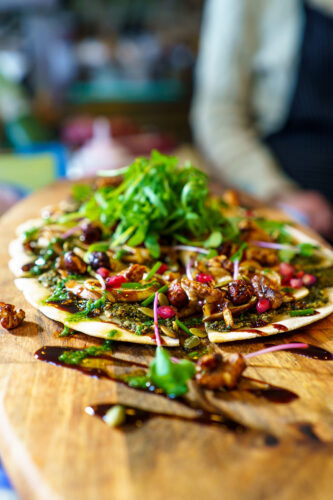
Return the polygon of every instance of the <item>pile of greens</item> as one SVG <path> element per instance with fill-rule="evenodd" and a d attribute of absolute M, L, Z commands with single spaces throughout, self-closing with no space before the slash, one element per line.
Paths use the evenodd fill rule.
<path fill-rule="evenodd" d="M 75 214 L 71 213 L 69 218 L 82 217 L 102 223 L 105 229 L 111 234 L 111 228 L 114 230 L 109 243 L 114 247 L 125 244 L 134 247 L 144 244 L 154 259 L 160 255 L 160 243 L 162 239 L 175 240 L 185 243 L 200 239 L 196 244 L 210 248 L 217 248 L 224 238 L 235 230 L 221 213 L 221 201 L 212 199 L 208 196 L 207 175 L 189 164 L 179 169 L 177 158 L 163 155 L 154 150 L 149 158 L 138 158 L 126 169 L 121 184 L 115 187 L 105 186 L 93 191 L 76 189 L 74 195 L 78 201 L 85 200 Z M 105 176 L 114 176 L 118 171 L 101 172 Z"/>

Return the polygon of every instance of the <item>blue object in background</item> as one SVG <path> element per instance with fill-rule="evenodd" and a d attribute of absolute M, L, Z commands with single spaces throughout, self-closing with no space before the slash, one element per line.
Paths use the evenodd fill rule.
<path fill-rule="evenodd" d="M 16 149 L 14 153 L 2 153 L 0 159 L 0 215 L 17 201 L 36 189 L 42 188 L 58 179 L 66 177 L 67 150 L 62 144 L 53 142 L 54 143 L 46 143 L 29 145 Z"/>
<path fill-rule="evenodd" d="M 18 148 L 14 151 L 19 154 L 27 155 L 31 155 L 43 153 L 49 153 L 53 154 L 55 158 L 56 174 L 56 178 L 62 178 L 66 176 L 66 169 L 68 157 L 68 151 L 66 147 L 62 144 L 58 142 L 47 142 L 49 143 L 32 144 Z"/>
<path fill-rule="evenodd" d="M 0 500 L 19 500 L 19 498 L 15 492 L 4 470 L 1 461 L 0 464 Z"/>

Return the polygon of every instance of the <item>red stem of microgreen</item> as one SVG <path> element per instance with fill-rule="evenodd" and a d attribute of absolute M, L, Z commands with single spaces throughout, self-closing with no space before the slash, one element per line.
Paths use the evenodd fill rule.
<path fill-rule="evenodd" d="M 193 246 L 181 245 L 177 245 L 173 247 L 176 250 L 181 250 L 190 251 L 198 253 L 208 254 L 209 252 L 209 250 L 199 247 Z"/>
<path fill-rule="evenodd" d="M 155 295 L 153 307 L 154 315 L 154 331 L 155 335 L 156 343 L 158 347 L 161 347 L 162 344 L 161 341 L 158 326 L 158 311 L 157 313 L 158 305 L 159 293 L 157 292 L 156 291 Z"/>
<path fill-rule="evenodd" d="M 79 224 L 67 230 L 66 232 L 61 235 L 61 238 L 65 240 L 66 239 L 71 236 L 77 231 L 80 229 L 81 229 L 81 224 Z"/>
<path fill-rule="evenodd" d="M 304 343 L 288 343 L 286 344 L 282 344 L 270 347 L 257 351 L 248 354 L 244 356 L 245 359 L 249 359 L 260 355 L 276 351 L 294 349 L 304 349 L 308 347 L 308 344 Z"/>
<path fill-rule="evenodd" d="M 193 276 L 191 270 L 191 269 L 193 262 L 191 258 L 188 263 L 186 265 L 186 274 L 188 279 L 192 281 L 193 281 Z"/>
<path fill-rule="evenodd" d="M 299 248 L 295 246 L 277 243 L 261 241 L 252 240 L 251 242 L 250 240 L 250 244 L 256 246 L 263 248 L 273 249 L 280 250 L 291 250 L 296 252 L 300 252 Z"/>
<path fill-rule="evenodd" d="M 238 279 L 239 269 L 239 261 L 238 259 L 234 261 L 233 279 L 233 280 L 237 280 Z"/>

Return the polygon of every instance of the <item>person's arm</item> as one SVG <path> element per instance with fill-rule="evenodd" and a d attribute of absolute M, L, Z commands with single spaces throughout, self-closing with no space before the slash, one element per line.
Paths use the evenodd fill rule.
<path fill-rule="evenodd" d="M 264 199 L 270 199 L 295 188 L 295 184 L 283 174 L 273 156 L 261 141 L 251 115 L 252 72 L 257 36 L 256 24 L 260 11 L 256 10 L 256 2 L 245 0 L 209 0 L 205 10 L 201 41 L 201 46 L 197 66 L 197 75 L 196 88 L 192 110 L 192 125 L 197 144 L 228 184 L 250 192 Z"/>

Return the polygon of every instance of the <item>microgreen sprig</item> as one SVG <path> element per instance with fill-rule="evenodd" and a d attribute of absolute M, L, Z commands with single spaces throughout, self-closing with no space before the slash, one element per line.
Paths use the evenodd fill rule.
<path fill-rule="evenodd" d="M 222 214 L 220 205 L 208 196 L 207 175 L 190 164 L 186 164 L 183 168 L 179 168 L 177 158 L 163 155 L 154 150 L 149 158 L 138 158 L 127 168 L 123 170 L 123 181 L 118 187 L 108 186 L 101 187 L 86 201 L 82 204 L 77 214 L 93 221 L 98 221 L 106 227 L 116 227 L 111 239 L 111 247 L 115 247 L 126 243 L 133 247 L 144 244 L 154 258 L 158 258 L 160 254 L 160 238 L 167 237 L 173 238 L 174 233 L 185 235 L 190 240 L 198 237 L 202 238 L 201 245 L 206 248 L 215 248 L 220 245 L 224 237 L 224 226 L 228 231 L 228 223 Z M 110 175 L 107 171 L 103 175 Z"/>

